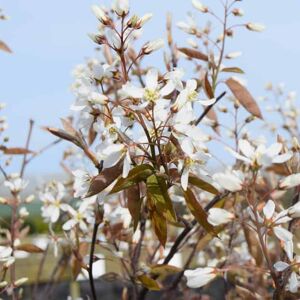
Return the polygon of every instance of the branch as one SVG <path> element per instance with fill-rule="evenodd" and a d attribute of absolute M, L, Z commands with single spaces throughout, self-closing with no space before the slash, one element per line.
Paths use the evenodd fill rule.
<path fill-rule="evenodd" d="M 215 102 L 211 105 L 206 107 L 206 108 L 203 112 L 195 122 L 195 125 L 198 125 L 202 120 L 209 112 L 217 102 L 221 100 L 226 94 L 226 92 L 225 90 L 222 94 L 217 97 Z"/>

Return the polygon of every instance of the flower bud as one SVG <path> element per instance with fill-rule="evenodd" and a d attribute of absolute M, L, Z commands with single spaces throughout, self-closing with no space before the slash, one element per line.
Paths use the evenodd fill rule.
<path fill-rule="evenodd" d="M 162 39 L 158 39 L 147 43 L 143 48 L 144 55 L 145 54 L 150 54 L 150 53 L 155 51 L 163 47 L 164 45 L 164 40 Z"/>
<path fill-rule="evenodd" d="M 232 10 L 232 14 L 235 16 L 242 17 L 244 15 L 244 11 L 238 8 L 236 8 Z"/>
<path fill-rule="evenodd" d="M 113 6 L 114 11 L 120 16 L 127 15 L 129 11 L 129 1 L 127 0 L 116 0 Z"/>
<path fill-rule="evenodd" d="M 203 13 L 207 13 L 209 11 L 208 8 L 209 7 L 207 7 L 197 0 L 192 0 L 192 4 L 195 8 Z"/>
<path fill-rule="evenodd" d="M 25 203 L 30 203 L 35 199 L 35 195 L 31 194 L 32 195 L 27 196 L 25 200 Z"/>
<path fill-rule="evenodd" d="M 128 27 L 133 28 L 135 28 L 139 25 L 138 24 L 139 19 L 137 15 L 133 15 L 128 21 L 127 23 Z"/>
<path fill-rule="evenodd" d="M 7 281 L 4 281 L 0 282 L 0 288 L 3 288 L 7 286 L 8 284 L 8 282 Z"/>
<path fill-rule="evenodd" d="M 257 32 L 261 32 L 265 30 L 265 26 L 263 24 L 253 23 L 248 23 L 245 25 L 248 30 Z"/>
<path fill-rule="evenodd" d="M 139 19 L 138 23 L 140 27 L 141 27 L 152 18 L 153 14 L 149 13 L 147 14 L 146 14 L 141 18 Z"/>
<path fill-rule="evenodd" d="M 234 52 L 232 52 L 227 54 L 225 57 L 225 58 L 229 59 L 233 59 L 238 57 L 241 56 L 242 52 L 238 51 Z"/>
<path fill-rule="evenodd" d="M 0 204 L 7 204 L 8 203 L 7 199 L 6 199 L 2 197 L 0 197 Z"/>
<path fill-rule="evenodd" d="M 91 8 L 94 14 L 100 22 L 104 23 L 104 24 L 108 22 L 109 20 L 109 19 L 104 10 L 100 7 L 96 5 L 93 5 Z"/>
<path fill-rule="evenodd" d="M 293 136 L 292 141 L 293 150 L 298 151 L 300 151 L 300 145 L 298 140 L 295 136 L 294 138 Z"/>
<path fill-rule="evenodd" d="M 8 269 L 15 261 L 15 258 L 13 257 L 11 257 L 4 263 L 3 267 Z"/>
<path fill-rule="evenodd" d="M 23 277 L 14 282 L 14 285 L 17 287 L 21 286 L 23 284 L 28 281 L 28 278 L 27 277 Z"/>

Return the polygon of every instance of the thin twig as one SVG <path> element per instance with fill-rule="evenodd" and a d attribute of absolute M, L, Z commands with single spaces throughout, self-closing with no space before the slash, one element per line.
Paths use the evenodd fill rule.
<path fill-rule="evenodd" d="M 29 121 L 29 129 L 25 146 L 26 151 L 27 150 L 29 150 L 30 140 L 31 140 L 32 132 L 34 124 L 34 122 L 31 118 Z M 27 164 L 26 159 L 27 161 L 27 155 L 28 153 L 26 152 L 23 157 L 23 160 L 20 172 L 20 177 L 22 178 L 24 174 L 25 170 L 25 168 Z"/>
<path fill-rule="evenodd" d="M 226 94 L 226 92 L 225 90 L 222 94 L 217 97 L 215 102 L 211 105 L 207 106 L 205 110 L 203 112 L 195 122 L 195 125 L 198 125 L 202 120 L 209 112 L 217 102 L 223 98 Z"/>

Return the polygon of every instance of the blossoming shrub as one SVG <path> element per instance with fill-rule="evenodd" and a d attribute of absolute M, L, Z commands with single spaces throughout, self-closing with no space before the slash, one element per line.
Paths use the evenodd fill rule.
<path fill-rule="evenodd" d="M 141 30 L 151 18 L 151 13 L 141 17 L 131 14 L 127 0 L 117 0 L 110 9 L 94 5 L 92 9 L 99 21 L 98 31 L 91 37 L 101 50 L 101 59 L 91 59 L 75 68 L 72 89 L 77 99 L 72 106 L 73 116 L 62 120 L 62 129 L 49 127 L 48 131 L 59 138 L 52 145 L 63 139 L 71 143 L 63 155 L 62 166 L 69 176 L 66 182 L 51 181 L 40 190 L 41 214 L 49 228 L 49 242 L 56 255 L 61 255 L 67 244 L 70 250 L 67 261 L 72 271 L 73 280 L 83 276 L 89 277 L 92 299 L 102 298 L 96 293 L 95 266 L 104 258 L 96 253 L 104 250 L 110 254 L 103 259 L 118 261 L 121 270 L 117 278 L 124 283 L 122 299 L 145 299 L 150 291 L 158 291 L 166 295 L 175 295 L 177 299 L 195 299 L 195 294 L 210 290 L 194 290 L 208 285 L 218 277 L 226 283 L 227 299 L 297 299 L 299 283 L 299 252 L 297 230 L 300 213 L 299 194 L 300 190 L 298 109 L 293 92 L 286 95 L 281 87 L 267 86 L 268 90 L 280 101 L 267 109 L 282 117 L 283 123 L 271 124 L 241 79 L 234 76 L 245 73 L 233 62 L 242 53 L 226 51 L 225 42 L 236 34 L 238 28 L 259 32 L 264 29 L 263 25 L 234 20 L 243 16 L 239 1 L 221 1 L 224 16 L 219 16 L 212 8 L 193 0 L 196 16 L 205 14 L 214 20 L 200 28 L 193 14 L 186 21 L 177 23 L 178 27 L 189 35 L 188 45 L 177 44 L 173 41 L 171 16 L 167 18 L 167 41 L 164 53 L 164 64 L 158 69 L 144 63 L 144 58 L 164 46 L 164 40 L 160 39 L 146 43 L 140 48 L 134 46 L 137 39 L 141 39 Z M 9 188 L 12 197 L 3 199 L 2 203 L 12 208 L 12 229 L 4 231 L 5 239 L 0 249 L 3 277 L 0 288 L 18 298 L 19 286 L 26 280 L 14 278 L 16 252 L 22 250 L 30 253 L 45 252 L 44 248 L 20 242 L 23 236 L 23 221 L 28 215 L 24 207 L 32 198 L 21 198 L 21 192 L 25 189 L 24 170 L 28 162 L 42 151 L 31 153 L 28 142 L 25 148 L 12 148 L 1 146 L 4 155 L 18 154 L 24 156 L 21 172 L 16 175 L 9 175 L 2 169 L 5 180 L 4 185 Z M 207 165 L 210 161 L 222 164 L 216 169 Z M 267 140 L 257 134 L 257 128 L 268 136 Z M 229 166 L 225 157 L 231 155 L 234 162 Z M 5 275 L 9 269 L 12 275 L 10 280 Z M 62 224 L 61 231 L 57 229 L 57 224 Z M 216 154 L 215 145 L 220 149 Z"/>

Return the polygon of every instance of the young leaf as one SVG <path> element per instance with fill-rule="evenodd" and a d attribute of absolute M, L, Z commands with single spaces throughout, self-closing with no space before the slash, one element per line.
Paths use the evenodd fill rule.
<path fill-rule="evenodd" d="M 144 274 L 137 277 L 140 282 L 141 282 L 144 287 L 150 290 L 157 291 L 161 290 L 159 285 L 155 280 L 148 276 Z"/>
<path fill-rule="evenodd" d="M 204 61 L 208 61 L 208 56 L 205 54 L 197 50 L 189 48 L 178 48 L 178 52 L 179 51 L 183 53 L 189 57 L 192 58 L 198 59 Z"/>
<path fill-rule="evenodd" d="M 233 78 L 229 78 L 226 82 L 227 85 L 233 94 L 246 110 L 258 118 L 263 119 L 261 112 L 259 108 L 259 107 L 254 99 L 247 89 L 236 80 Z"/>
<path fill-rule="evenodd" d="M 244 74 L 244 71 L 241 69 L 237 67 L 228 67 L 224 68 L 220 71 L 224 72 L 228 72 L 235 73 Z"/>
<path fill-rule="evenodd" d="M 100 174 L 96 176 L 92 179 L 90 187 L 86 197 L 90 197 L 97 194 L 101 192 L 118 178 L 122 172 L 123 168 L 123 161 L 120 161 L 118 164 L 110 168 L 104 169 Z"/>
<path fill-rule="evenodd" d="M 159 214 L 154 208 L 150 209 L 150 217 L 152 224 L 152 225 L 154 228 L 155 233 L 160 242 L 164 248 L 167 240 L 167 223 L 164 217 Z"/>
<path fill-rule="evenodd" d="M 71 142 L 81 148 L 83 148 L 82 142 L 78 137 L 71 134 L 63 130 L 55 128 L 51 128 L 49 127 L 47 128 L 46 128 L 49 132 L 58 137 L 64 140 L 70 141 Z"/>
<path fill-rule="evenodd" d="M 138 223 L 140 219 L 141 212 L 141 208 L 142 200 L 140 196 L 140 192 L 139 185 L 137 184 L 135 185 L 130 187 L 126 190 L 127 200 L 127 206 L 128 208 L 134 223 L 134 231 L 136 230 Z"/>
<path fill-rule="evenodd" d="M 191 190 L 187 189 L 188 190 L 184 192 L 184 196 L 188 207 L 191 212 L 200 225 L 202 225 L 205 230 L 209 233 L 216 235 L 214 228 L 207 220 L 207 214 L 198 201 Z"/>
<path fill-rule="evenodd" d="M 167 277 L 178 273 L 182 271 L 180 268 L 171 265 L 159 264 L 151 267 L 151 275 L 156 276 L 154 277 L 160 280 L 164 280 Z"/>
<path fill-rule="evenodd" d="M 112 193 L 116 193 L 122 190 L 129 188 L 129 187 L 145 180 L 152 174 L 153 174 L 153 167 L 149 165 L 145 164 L 142 165 L 139 165 L 134 168 L 131 170 L 126 178 L 120 178 L 114 186 L 111 192 L 112 195 Z"/>
<path fill-rule="evenodd" d="M 25 252 L 32 253 L 43 253 L 44 251 L 44 250 L 33 244 L 22 244 L 18 246 L 16 246 L 17 251 L 18 250 L 25 251 Z"/>
<path fill-rule="evenodd" d="M 176 214 L 173 207 L 172 202 L 169 196 L 165 179 L 154 174 L 147 178 L 147 192 L 148 198 L 152 205 L 151 206 L 161 215 L 167 220 L 171 222 L 176 222 L 177 218 L 176 219 Z"/>
<path fill-rule="evenodd" d="M 7 45 L 7 44 L 0 40 L 0 50 L 10 53 L 12 53 L 12 51 Z"/>
<path fill-rule="evenodd" d="M 219 192 L 214 186 L 195 176 L 189 176 L 189 183 L 205 191 L 206 191 L 215 195 L 219 194 Z"/>
<path fill-rule="evenodd" d="M 4 146 L 0 146 L 0 150 L 2 150 L 4 154 L 11 155 L 21 155 L 34 153 L 34 152 L 30 150 L 25 148 L 15 147 L 8 148 Z"/>

